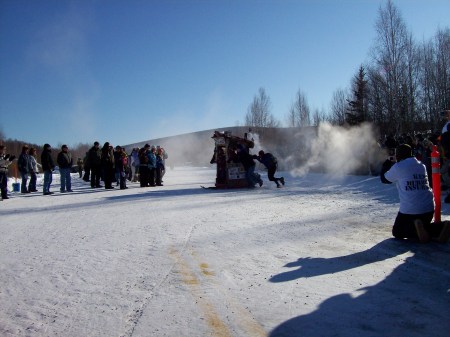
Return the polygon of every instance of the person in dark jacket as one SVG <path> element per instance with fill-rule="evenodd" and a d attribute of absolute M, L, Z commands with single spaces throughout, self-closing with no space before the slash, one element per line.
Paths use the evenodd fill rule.
<path fill-rule="evenodd" d="M 157 148 L 157 154 L 161 156 L 162 160 L 161 178 L 161 182 L 163 182 L 162 178 L 163 178 L 166 172 L 166 166 L 165 162 L 167 158 L 168 160 L 168 154 L 165 148 L 162 147 L 158 145 Z"/>
<path fill-rule="evenodd" d="M 150 148 L 150 144 L 145 144 L 145 146 L 139 150 L 138 154 L 139 162 L 140 183 L 140 187 L 145 187 L 149 186 L 149 178 L 148 157 L 148 153 Z"/>
<path fill-rule="evenodd" d="M 57 157 L 57 161 L 59 168 L 61 179 L 61 187 L 60 189 L 61 193 L 69 192 L 73 192 L 71 188 L 71 171 L 73 164 L 73 160 L 67 145 L 63 145 L 60 152 L 59 152 Z"/>
<path fill-rule="evenodd" d="M 42 169 L 44 173 L 43 192 L 44 195 L 50 195 L 54 193 L 50 191 L 50 186 L 52 182 L 52 174 L 55 168 L 55 166 L 51 153 L 51 147 L 49 144 L 45 144 L 41 156 L 41 161 Z"/>
<path fill-rule="evenodd" d="M 113 180 L 114 176 L 114 158 L 113 149 L 109 142 L 105 142 L 101 150 L 101 164 L 104 176 L 104 179 L 105 189 L 115 189 L 112 185 Z"/>
<path fill-rule="evenodd" d="M 1 196 L 1 200 L 8 199 L 7 190 L 8 168 L 9 166 L 15 158 L 15 156 L 14 155 L 6 154 L 6 146 L 2 145 L 0 145 L 0 182 Z"/>
<path fill-rule="evenodd" d="M 264 184 L 259 174 L 255 173 L 256 164 L 253 159 L 253 156 L 249 154 L 249 151 L 243 145 L 239 145 L 237 149 L 237 154 L 233 161 L 237 162 L 241 162 L 245 170 L 246 174 L 245 174 L 248 185 L 250 188 L 254 188 L 257 183 L 261 186 Z"/>
<path fill-rule="evenodd" d="M 155 175 L 156 185 L 159 186 L 163 186 L 162 182 L 162 178 L 165 170 L 164 157 L 164 151 L 161 147 L 157 147 L 156 156 L 156 162 Z"/>
<path fill-rule="evenodd" d="M 101 151 L 99 146 L 99 142 L 95 141 L 93 147 L 89 149 L 87 157 L 87 162 L 89 163 L 90 171 L 90 179 L 91 187 L 94 188 L 98 188 L 102 187 L 100 184 L 101 175 L 102 169 L 102 151 Z"/>
<path fill-rule="evenodd" d="M 254 155 L 253 158 L 258 160 L 260 162 L 267 168 L 268 172 L 268 177 L 269 181 L 274 181 L 279 189 L 281 187 L 280 183 L 280 181 L 283 186 L 285 184 L 284 177 L 278 178 L 274 176 L 277 169 L 277 158 L 270 153 L 266 153 L 262 150 L 260 150 L 258 154 L 260 154 L 258 156 Z"/>
<path fill-rule="evenodd" d="M 29 177 L 31 169 L 31 165 L 28 152 L 29 148 L 27 144 L 22 147 L 22 151 L 18 159 L 18 169 L 20 173 L 22 178 L 21 193 L 30 193 L 30 192 L 27 188 L 27 181 Z"/>
<path fill-rule="evenodd" d="M 90 182 L 90 166 L 88 158 L 89 154 L 89 151 L 87 151 L 83 159 L 83 166 L 84 170 L 83 181 L 88 182 Z"/>
<path fill-rule="evenodd" d="M 115 168 L 118 181 L 121 190 L 122 189 L 127 189 L 126 182 L 126 176 L 128 163 L 128 159 L 127 155 L 125 151 L 122 147 L 118 146 L 116 146 L 116 151 L 114 152 Z"/>
<path fill-rule="evenodd" d="M 149 171 L 148 180 L 148 185 L 152 187 L 156 186 L 156 167 L 157 163 L 156 152 L 156 147 L 152 145 L 150 150 L 147 154 L 148 160 L 148 173 Z"/>
<path fill-rule="evenodd" d="M 84 163 L 82 158 L 79 157 L 77 161 L 77 167 L 79 175 L 80 180 L 81 179 L 83 175 L 83 167 Z"/>

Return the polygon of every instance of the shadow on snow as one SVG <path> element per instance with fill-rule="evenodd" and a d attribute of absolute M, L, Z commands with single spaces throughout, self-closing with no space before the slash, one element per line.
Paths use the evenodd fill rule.
<path fill-rule="evenodd" d="M 426 245 L 393 239 L 387 239 L 365 251 L 345 256 L 329 258 L 302 258 L 288 264 L 284 267 L 298 267 L 298 269 L 281 273 L 272 277 L 269 282 L 287 282 L 303 278 L 331 274 L 386 260 L 411 251 L 414 255 L 406 258 L 404 263 L 395 268 L 390 275 L 377 284 L 357 290 L 364 291 L 362 295 L 353 298 L 350 294 L 340 294 L 327 299 L 313 312 L 293 318 L 281 324 L 270 333 L 269 337 L 294 336 L 434 336 L 447 336 L 450 329 L 450 262 L 448 258 L 450 250 L 448 245 L 430 244 Z"/>

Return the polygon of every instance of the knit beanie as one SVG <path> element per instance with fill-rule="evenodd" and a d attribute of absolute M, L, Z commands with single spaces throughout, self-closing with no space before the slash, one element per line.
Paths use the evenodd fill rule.
<path fill-rule="evenodd" d="M 412 157 L 412 147 L 407 144 L 403 144 L 399 146 L 398 146 L 396 150 L 396 156 L 397 162 Z"/>

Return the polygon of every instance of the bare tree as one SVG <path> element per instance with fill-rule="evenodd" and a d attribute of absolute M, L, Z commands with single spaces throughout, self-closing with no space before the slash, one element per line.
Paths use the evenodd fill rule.
<path fill-rule="evenodd" d="M 450 29 L 448 28 L 445 30 L 438 30 L 436 37 L 437 75 L 437 86 L 439 101 L 439 109 L 450 109 Z"/>
<path fill-rule="evenodd" d="M 256 128 L 277 127 L 279 126 L 279 123 L 271 113 L 271 102 L 269 97 L 266 93 L 264 88 L 261 87 L 258 92 L 258 94 L 254 97 L 253 101 L 249 107 L 248 111 L 245 118 L 245 125 Z"/>
<path fill-rule="evenodd" d="M 419 48 L 418 59 L 418 64 L 419 70 L 418 77 L 417 104 L 421 113 L 419 116 L 423 119 L 430 129 L 439 130 L 442 123 L 439 111 L 450 108 L 450 29 L 438 30 L 434 39 L 422 43 Z"/>
<path fill-rule="evenodd" d="M 5 135 L 3 131 L 3 129 L 0 125 L 0 143 L 3 143 L 6 139 Z"/>
<path fill-rule="evenodd" d="M 331 110 L 330 123 L 337 125 L 344 125 L 346 116 L 348 95 L 345 90 L 341 89 L 337 89 L 333 94 L 331 105 Z"/>
<path fill-rule="evenodd" d="M 310 109 L 305 94 L 299 89 L 296 94 L 294 103 L 292 105 L 288 115 L 288 120 L 291 126 L 297 127 L 304 126 L 310 126 L 311 122 Z"/>
<path fill-rule="evenodd" d="M 370 93 L 368 99 L 368 103 L 369 109 L 371 116 L 372 121 L 377 125 L 383 130 L 387 130 L 389 124 L 387 120 L 387 110 L 385 94 L 386 82 L 383 75 L 381 70 L 377 67 L 368 67 L 368 82 L 370 89 Z"/>
<path fill-rule="evenodd" d="M 287 126 L 290 127 L 295 127 L 297 126 L 297 122 L 296 113 L 293 105 L 292 105 L 287 115 L 286 114 L 286 118 Z"/>
<path fill-rule="evenodd" d="M 329 120 L 329 119 L 324 109 L 323 108 L 319 110 L 318 108 L 315 108 L 312 115 L 312 123 L 314 126 L 318 126 L 322 123 Z"/>
<path fill-rule="evenodd" d="M 375 26 L 378 35 L 377 36 L 374 52 L 374 60 L 376 67 L 382 71 L 383 88 L 384 94 L 382 98 L 386 107 L 387 119 L 388 123 L 393 130 L 400 131 L 404 121 L 403 117 L 404 113 L 402 86 L 404 84 L 405 74 L 407 66 L 406 57 L 408 37 L 406 26 L 397 9 L 393 4 L 391 0 L 387 0 L 386 7 L 379 9 L 379 16 Z"/>

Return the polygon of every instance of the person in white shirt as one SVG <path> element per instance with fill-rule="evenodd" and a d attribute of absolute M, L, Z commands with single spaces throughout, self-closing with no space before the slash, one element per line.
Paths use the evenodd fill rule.
<path fill-rule="evenodd" d="M 421 242 L 428 242 L 432 239 L 436 239 L 439 242 L 444 243 L 448 241 L 450 234 L 450 222 L 446 221 L 432 223 L 435 206 L 433 192 L 429 185 L 426 167 L 413 156 L 411 147 L 406 144 L 402 144 L 396 150 L 396 164 L 388 160 L 383 164 L 383 169 L 381 175 L 381 179 L 383 183 L 395 183 L 399 194 L 400 204 L 400 208 L 392 229 L 392 233 L 395 238 L 402 239 L 406 238 L 411 239 L 417 239 Z"/>

